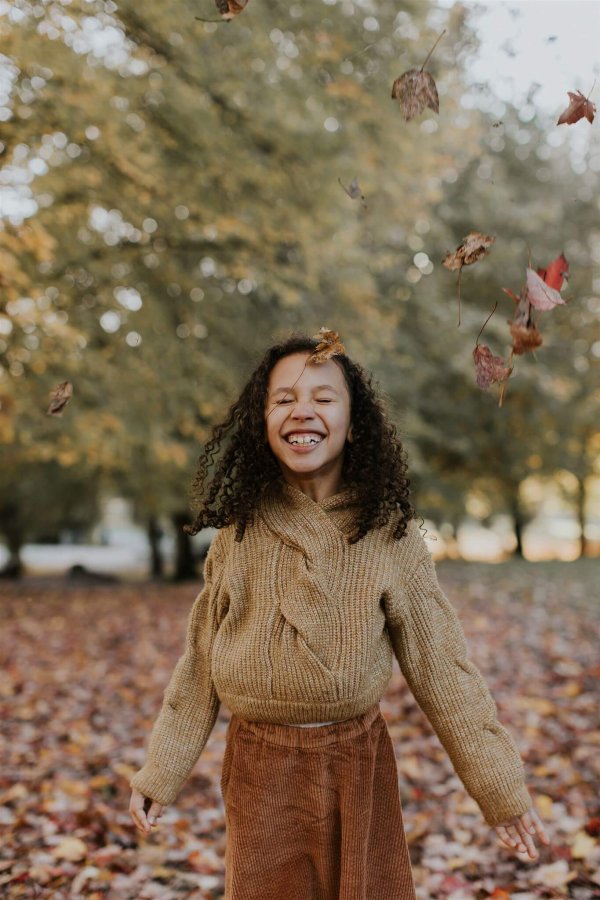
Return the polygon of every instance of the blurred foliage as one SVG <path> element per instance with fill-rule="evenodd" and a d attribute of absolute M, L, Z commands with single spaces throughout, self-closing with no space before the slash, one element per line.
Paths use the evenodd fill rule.
<path fill-rule="evenodd" d="M 489 85 L 468 85 L 467 68 L 477 42 L 464 6 L 440 7 L 434 2 L 373 0 L 368 11 L 359 3 L 253 3 L 230 24 L 200 23 L 194 16 L 215 17 L 209 2 L 15 2 L 0 17 L 0 48 L 11 83 L 0 143 L 4 184 L 19 185 L 22 201 L 36 204 L 22 223 L 5 213 L 0 234 L 0 469 L 0 528 L 6 533 L 17 502 L 24 536 L 45 530 L 51 503 L 35 488 L 35 509 L 13 491 L 14 482 L 41 483 L 51 462 L 53 485 L 66 494 L 79 491 L 83 472 L 95 488 L 85 492 L 91 520 L 101 491 L 117 491 L 133 500 L 139 520 L 181 513 L 199 450 L 269 343 L 296 328 L 314 334 L 322 324 L 339 331 L 350 353 L 375 374 L 408 449 L 416 503 L 422 514 L 457 522 L 470 486 L 484 484 L 496 507 L 519 515 L 519 486 L 529 474 L 549 475 L 559 466 L 575 473 L 583 487 L 598 467 L 598 351 L 599 169 L 574 160 L 542 115 L 500 104 Z M 572 267 L 567 306 L 541 315 L 544 343 L 533 356 L 516 358 L 502 409 L 495 388 L 485 394 L 476 387 L 471 354 L 480 328 L 497 300 L 499 306 L 480 340 L 507 358 L 512 301 L 501 288 L 520 290 L 527 265 L 544 266 L 563 249 Z M 440 93 L 440 108 L 406 124 L 389 92 L 400 72 L 420 65 L 443 27 L 447 31 L 428 64 Z M 456 278 L 438 263 L 473 228 L 497 236 L 489 257 L 463 273 L 461 328 L 457 328 Z M 74 384 L 74 396 L 60 419 L 45 415 L 51 389 L 68 378 Z M 352 201 L 341 188 L 357 177 L 366 202 Z M 598 139 L 590 135 L 588 155 L 598 154 Z"/>

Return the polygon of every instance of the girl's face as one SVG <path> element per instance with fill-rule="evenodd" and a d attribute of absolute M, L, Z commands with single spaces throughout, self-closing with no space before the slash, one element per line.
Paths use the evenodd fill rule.
<path fill-rule="evenodd" d="M 331 495 L 340 489 L 344 449 L 347 439 L 352 440 L 350 396 L 341 368 L 332 359 L 320 364 L 304 364 L 310 352 L 299 352 L 280 359 L 270 373 L 265 411 L 267 440 L 281 468 L 285 479 L 317 500 Z M 290 436 L 298 442 L 290 443 Z"/>

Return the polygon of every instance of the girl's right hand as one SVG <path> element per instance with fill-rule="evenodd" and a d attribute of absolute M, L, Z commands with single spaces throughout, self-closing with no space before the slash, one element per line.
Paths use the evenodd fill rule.
<path fill-rule="evenodd" d="M 156 802 L 146 797 L 133 787 L 129 807 L 130 814 L 136 827 L 142 834 L 147 835 L 151 832 L 152 827 L 157 827 L 159 819 L 162 815 L 164 807 Z"/>

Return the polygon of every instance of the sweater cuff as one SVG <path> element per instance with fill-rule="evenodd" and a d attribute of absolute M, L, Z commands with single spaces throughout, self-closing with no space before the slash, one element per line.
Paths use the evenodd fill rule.
<path fill-rule="evenodd" d="M 181 790 L 184 779 L 175 773 L 161 768 L 148 761 L 129 781 L 130 786 L 145 796 L 164 806 L 172 804 Z"/>
<path fill-rule="evenodd" d="M 486 822 L 493 827 L 504 823 L 528 811 L 533 805 L 532 799 L 524 783 L 520 782 L 511 790 L 506 787 L 502 790 L 488 792 L 485 797 L 476 800 Z"/>

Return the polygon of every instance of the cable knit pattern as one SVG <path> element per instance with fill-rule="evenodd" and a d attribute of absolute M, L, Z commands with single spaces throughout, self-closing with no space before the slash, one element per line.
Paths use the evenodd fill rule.
<path fill-rule="evenodd" d="M 533 804 L 524 783 L 524 767 L 515 741 L 497 719 L 497 709 L 480 671 L 469 659 L 460 620 L 438 584 L 434 564 L 416 521 L 411 520 L 401 541 L 394 540 L 395 517 L 351 546 L 347 539 L 355 523 L 356 496 L 350 487 L 318 503 L 280 478 L 263 495 L 254 523 L 247 527 L 242 543 L 234 542 L 234 525 L 220 530 L 211 545 L 204 567 L 205 583 L 190 612 L 185 648 L 165 691 L 163 704 L 150 738 L 147 761 L 130 783 L 142 793 L 165 805 L 173 802 L 198 758 L 214 726 L 221 701 L 240 718 L 277 724 L 337 721 L 360 715 L 381 698 L 391 677 L 394 653 L 411 691 L 438 736 L 467 792 L 478 804 L 487 822 L 493 826 L 525 812 Z"/>

